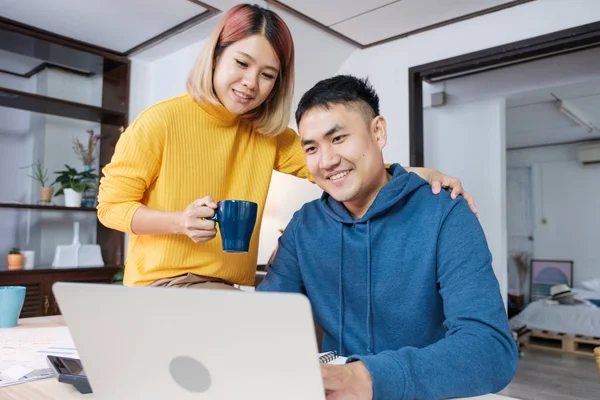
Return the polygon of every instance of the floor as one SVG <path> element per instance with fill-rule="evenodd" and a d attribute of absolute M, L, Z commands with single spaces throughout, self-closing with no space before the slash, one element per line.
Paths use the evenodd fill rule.
<path fill-rule="evenodd" d="M 531 349 L 526 351 L 520 360 L 516 376 L 507 388 L 500 392 L 501 394 L 523 400 L 600 400 L 600 377 L 593 357 L 587 357 L 540 350 Z"/>

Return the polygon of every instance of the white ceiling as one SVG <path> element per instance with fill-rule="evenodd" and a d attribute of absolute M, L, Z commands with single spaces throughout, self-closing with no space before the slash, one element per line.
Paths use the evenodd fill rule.
<path fill-rule="evenodd" d="M 0 16 L 24 24 L 120 53 L 124 53 L 174 27 L 207 11 L 194 0 L 102 0 L 98 1 L 68 0 L 0 0 Z M 406 34 L 490 8 L 514 3 L 514 0 L 308 0 L 283 0 L 278 1 L 359 44 L 365 46 L 400 35 Z M 234 0 L 203 0 L 200 2 L 220 10 L 225 10 L 242 1 Z M 205 24 L 214 26 L 213 22 L 206 21 L 189 29 L 193 31 Z M 277 3 L 269 0 L 257 1 L 257 3 Z"/>
<path fill-rule="evenodd" d="M 506 132 L 507 149 L 561 143 L 600 138 L 600 80 L 593 80 L 541 89 L 518 95 L 507 99 Z M 564 101 L 566 107 L 587 122 L 592 124 L 595 128 L 591 133 L 558 110 L 558 103 L 552 94 Z"/>
<path fill-rule="evenodd" d="M 279 2 L 295 10 L 333 30 L 364 46 L 439 24 L 474 13 L 515 2 L 511 0 L 398 0 L 394 1 L 386 0 L 280 0 Z"/>
<path fill-rule="evenodd" d="M 82 0 L 1 0 L 0 16 L 14 21 L 117 52 L 123 53 L 152 38 L 206 11 L 205 8 L 189 0 Z"/>
<path fill-rule="evenodd" d="M 495 98 L 505 98 L 507 106 L 506 115 L 506 146 L 510 149 L 533 146 L 539 146 L 600 138 L 600 46 L 565 54 L 514 65 L 435 83 L 423 83 L 423 103 L 425 107 L 429 106 L 431 93 L 446 91 L 449 104 L 461 104 Z M 564 101 L 568 108 L 596 127 L 591 133 L 559 111 L 556 100 L 552 94 Z"/>

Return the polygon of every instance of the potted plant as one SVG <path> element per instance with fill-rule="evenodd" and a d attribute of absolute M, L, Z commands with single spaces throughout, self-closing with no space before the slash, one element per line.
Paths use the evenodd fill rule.
<path fill-rule="evenodd" d="M 82 195 L 85 190 L 90 188 L 93 189 L 97 186 L 88 181 L 94 181 L 98 176 L 94 174 L 92 169 L 80 172 L 66 164 L 65 166 L 66 170 L 59 171 L 55 171 L 58 176 L 54 183 L 58 183 L 60 185 L 60 189 L 56 192 L 55 196 L 65 195 L 65 205 L 68 207 L 81 207 Z"/>
<path fill-rule="evenodd" d="M 40 183 L 40 199 L 39 204 L 46 205 L 51 205 L 52 196 L 54 189 L 51 185 L 47 187 L 48 177 L 48 170 L 44 168 L 43 163 L 38 159 L 36 163 L 29 166 L 22 168 L 32 168 L 32 174 L 27 176 Z"/>
<path fill-rule="evenodd" d="M 8 269 L 11 270 L 19 270 L 23 268 L 23 256 L 20 252 L 20 248 L 12 248 L 9 253 L 7 257 L 8 263 Z"/>

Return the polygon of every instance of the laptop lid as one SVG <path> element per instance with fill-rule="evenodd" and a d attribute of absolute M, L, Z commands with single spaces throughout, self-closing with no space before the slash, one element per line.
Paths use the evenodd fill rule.
<path fill-rule="evenodd" d="M 97 399 L 161 399 L 235 399 L 288 400 L 325 399 L 317 356 L 318 352 L 310 304 L 306 297 L 296 294 L 272 293 L 254 293 L 201 289 L 163 288 L 57 282 L 53 290 L 80 356 L 90 383 Z"/>

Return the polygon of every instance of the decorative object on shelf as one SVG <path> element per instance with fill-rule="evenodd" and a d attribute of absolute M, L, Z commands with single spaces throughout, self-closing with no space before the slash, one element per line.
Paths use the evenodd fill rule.
<path fill-rule="evenodd" d="M 88 208 L 93 208 L 96 206 L 96 202 L 98 194 L 97 183 L 96 179 L 90 178 L 83 178 L 82 181 L 86 184 L 86 188 L 82 194 L 81 207 Z M 92 172 L 93 170 L 91 166 L 86 165 L 84 168 L 84 172 Z"/>
<path fill-rule="evenodd" d="M 29 166 L 22 168 L 32 168 L 32 175 L 27 175 L 32 179 L 40 183 L 40 199 L 38 203 L 40 205 L 53 205 L 51 201 L 54 189 L 51 184 L 47 187 L 48 177 L 48 170 L 44 168 L 43 164 L 41 160 L 37 160 L 36 163 Z"/>
<path fill-rule="evenodd" d="M 79 222 L 74 222 L 73 226 L 74 234 L 72 243 L 69 245 L 58 245 L 56 248 L 54 258 L 52 265 L 53 268 L 76 267 L 78 263 L 77 256 L 81 244 L 79 240 Z"/>
<path fill-rule="evenodd" d="M 20 248 L 12 248 L 9 253 L 7 257 L 8 265 L 8 269 L 11 270 L 19 270 L 23 268 L 23 256 L 20 252 Z"/>
<path fill-rule="evenodd" d="M 35 262 L 35 251 L 33 250 L 21 250 L 21 254 L 23 255 L 23 268 L 26 270 L 30 270 L 34 268 Z"/>
<path fill-rule="evenodd" d="M 95 134 L 93 129 L 87 131 L 89 136 L 88 140 L 87 147 L 85 146 L 76 138 L 73 139 L 73 150 L 77 155 L 80 161 L 82 161 L 83 165 L 92 168 L 93 165 L 96 159 L 96 148 L 97 144 L 100 139 L 100 134 Z"/>
<path fill-rule="evenodd" d="M 84 165 L 84 171 L 93 171 L 93 165 L 96 159 L 96 148 L 101 136 L 99 134 L 95 134 L 93 129 L 87 131 L 88 135 L 88 142 L 86 146 L 80 142 L 77 138 L 73 139 L 73 150 Z M 86 178 L 82 181 L 90 184 L 94 186 L 88 186 L 84 191 L 82 196 L 81 207 L 94 208 L 97 196 L 97 182 L 93 179 Z"/>
<path fill-rule="evenodd" d="M 77 170 L 65 164 L 66 170 L 61 171 L 57 171 L 54 173 L 59 174 L 54 183 L 60 184 L 60 189 L 56 192 L 55 196 L 65 195 L 65 205 L 68 207 L 81 207 L 83 193 L 87 188 L 95 189 L 96 185 L 92 183 L 98 176 L 93 173 L 94 169 L 81 172 L 77 172 Z"/>
<path fill-rule="evenodd" d="M 100 245 L 94 244 L 89 245 L 85 244 L 82 245 L 79 239 L 79 222 L 73 222 L 73 240 L 71 245 L 60 245 L 56 247 L 55 255 L 52 265 L 53 268 L 85 267 L 100 267 L 105 265 L 102 257 Z"/>
<path fill-rule="evenodd" d="M 83 192 L 78 192 L 73 189 L 69 188 L 65 188 L 64 190 L 65 202 L 65 206 L 68 207 L 80 207 L 81 205 L 82 198 L 83 194 Z"/>

